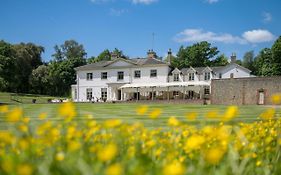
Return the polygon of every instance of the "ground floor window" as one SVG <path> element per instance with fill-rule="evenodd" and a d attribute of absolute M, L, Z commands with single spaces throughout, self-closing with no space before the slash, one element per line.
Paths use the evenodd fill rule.
<path fill-rule="evenodd" d="M 87 100 L 92 100 L 92 96 L 93 98 L 92 93 L 92 88 L 87 88 L 86 91 L 87 96 Z"/>
<path fill-rule="evenodd" d="M 107 100 L 107 88 L 101 88 L 101 97 L 103 100 Z"/>
<path fill-rule="evenodd" d="M 74 99 L 77 99 L 78 97 L 77 89 L 75 87 L 74 94 Z"/>
<path fill-rule="evenodd" d="M 204 94 L 207 95 L 211 94 L 210 93 L 210 89 L 209 88 L 205 88 L 204 90 Z"/>
<path fill-rule="evenodd" d="M 179 96 L 179 91 L 173 91 L 173 96 Z"/>

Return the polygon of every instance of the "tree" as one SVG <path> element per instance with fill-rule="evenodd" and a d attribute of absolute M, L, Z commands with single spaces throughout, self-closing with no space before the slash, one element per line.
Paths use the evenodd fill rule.
<path fill-rule="evenodd" d="M 11 44 L 8 43 L 2 40 L 0 42 L 0 91 L 13 91 L 14 87 L 13 88 L 14 84 L 13 81 L 14 81 L 15 67 L 15 54 Z"/>
<path fill-rule="evenodd" d="M 29 80 L 31 89 L 30 91 L 31 93 L 44 94 L 48 94 L 48 90 L 50 87 L 49 75 L 49 71 L 48 66 L 44 65 L 42 65 L 37 68 L 33 70 Z"/>
<path fill-rule="evenodd" d="M 254 51 L 249 51 L 245 53 L 243 57 L 242 66 L 249 69 L 250 70 L 255 74 L 256 71 L 254 65 Z"/>
<path fill-rule="evenodd" d="M 42 60 L 41 55 L 44 51 L 44 47 L 36 45 L 32 43 L 21 43 L 19 44 L 13 45 L 13 48 L 15 52 L 15 63 L 16 67 L 15 72 L 14 79 L 16 90 L 16 92 L 20 92 L 27 93 L 29 90 L 29 77 L 33 69 L 35 69 L 40 65 L 42 65 Z"/>
<path fill-rule="evenodd" d="M 179 60 L 175 62 L 177 62 L 179 68 L 186 67 L 191 67 L 189 66 L 196 67 L 207 66 L 211 65 L 211 61 L 210 60 L 216 56 L 219 52 L 217 48 L 218 47 L 211 47 L 211 44 L 205 41 L 198 43 L 192 45 L 185 48 L 182 45 L 180 48 L 178 52 L 177 56 Z"/>
<path fill-rule="evenodd" d="M 272 63 L 273 71 L 273 75 L 281 75 L 281 36 L 279 36 L 279 37 L 274 43 L 271 49 L 272 54 L 272 58 L 273 64 Z"/>
<path fill-rule="evenodd" d="M 101 61 L 110 61 L 111 59 L 111 54 L 109 50 L 107 49 L 105 50 L 99 54 L 96 58 L 94 56 L 91 63 L 93 63 Z"/>
<path fill-rule="evenodd" d="M 228 58 L 223 54 L 220 55 L 215 59 L 211 61 L 211 66 L 224 66 L 228 64 Z"/>
<path fill-rule="evenodd" d="M 274 69 L 271 49 L 267 48 L 265 48 L 261 50 L 255 59 L 254 64 L 254 65 L 256 71 L 256 75 L 261 76 L 270 76 L 274 75 Z"/>
<path fill-rule="evenodd" d="M 52 89 L 52 94 L 50 95 L 68 95 L 69 93 L 70 88 L 72 84 L 75 84 L 76 78 L 76 73 L 74 69 L 75 68 L 86 64 L 86 55 L 87 55 L 84 49 L 83 45 L 80 44 L 73 40 L 69 40 L 64 42 L 65 43 L 59 46 L 55 45 L 55 53 L 53 54 L 54 60 L 50 62 L 49 67 L 50 82 Z"/>

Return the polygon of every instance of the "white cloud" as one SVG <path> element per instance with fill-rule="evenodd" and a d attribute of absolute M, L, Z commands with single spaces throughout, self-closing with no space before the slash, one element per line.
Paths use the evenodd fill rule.
<path fill-rule="evenodd" d="M 246 42 L 242 38 L 234 36 L 230 34 L 224 33 L 219 34 L 212 32 L 208 31 L 204 31 L 201 29 L 187 29 L 182 32 L 176 35 L 178 36 L 175 37 L 175 41 L 180 42 L 194 42 L 207 41 L 214 42 L 233 43 L 238 43 L 243 44 Z"/>
<path fill-rule="evenodd" d="M 159 0 L 131 0 L 133 4 L 142 4 L 149 5 L 149 4 L 157 2 Z"/>
<path fill-rule="evenodd" d="M 206 2 L 210 4 L 216 3 L 220 0 L 206 0 Z"/>
<path fill-rule="evenodd" d="M 262 17 L 263 15 L 263 22 L 266 23 L 273 21 L 272 20 L 272 15 L 268 12 L 263 12 Z"/>
<path fill-rule="evenodd" d="M 248 42 L 253 43 L 258 43 L 267 42 L 271 41 L 275 39 L 275 36 L 270 32 L 266 30 L 258 29 L 256 30 L 248 31 L 244 32 L 243 36 Z"/>
<path fill-rule="evenodd" d="M 216 33 L 209 31 L 205 31 L 201 29 L 187 29 L 175 36 L 174 39 L 175 41 L 180 43 L 189 42 L 198 42 L 203 41 L 216 42 L 220 42 L 229 44 L 233 43 L 244 44 L 252 43 L 253 44 L 272 41 L 275 37 L 273 34 L 266 30 L 261 30 L 261 29 L 249 31 L 244 32 L 242 36 L 235 36 L 231 34 L 227 33 Z"/>
<path fill-rule="evenodd" d="M 126 9 L 119 9 L 111 8 L 109 13 L 111 14 L 109 15 L 116 16 L 121 16 L 123 14 L 128 12 L 128 10 Z"/>

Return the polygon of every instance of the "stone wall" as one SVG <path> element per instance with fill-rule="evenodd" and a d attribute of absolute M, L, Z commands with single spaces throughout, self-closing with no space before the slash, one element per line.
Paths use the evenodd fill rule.
<path fill-rule="evenodd" d="M 252 77 L 248 78 L 244 78 L 222 79 L 213 79 L 211 83 L 211 104 L 235 105 L 254 105 L 258 104 L 271 105 L 271 96 L 276 93 L 281 93 L 281 77 Z"/>

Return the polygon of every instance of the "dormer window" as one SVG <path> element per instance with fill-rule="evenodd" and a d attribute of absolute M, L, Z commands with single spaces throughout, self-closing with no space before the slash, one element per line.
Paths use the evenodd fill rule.
<path fill-rule="evenodd" d="M 194 81 L 194 75 L 195 77 L 194 73 L 189 73 L 189 81 Z"/>
<path fill-rule="evenodd" d="M 179 74 L 174 74 L 174 81 L 177 82 L 179 81 Z"/>
<path fill-rule="evenodd" d="M 205 72 L 204 74 L 205 76 L 204 75 L 204 80 L 210 80 L 210 72 Z"/>

